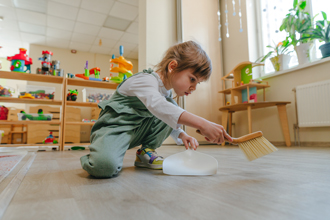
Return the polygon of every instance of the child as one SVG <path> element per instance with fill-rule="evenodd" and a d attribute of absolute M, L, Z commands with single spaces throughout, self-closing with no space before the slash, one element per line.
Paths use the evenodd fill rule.
<path fill-rule="evenodd" d="M 220 144 L 226 139 L 233 141 L 221 125 L 216 124 L 188 112 L 177 106 L 176 102 L 172 99 L 171 89 L 173 89 L 178 96 L 188 95 L 195 91 L 197 84 L 208 79 L 212 73 L 211 61 L 203 49 L 196 42 L 189 41 L 175 45 L 169 48 L 161 62 L 156 67 L 156 71 L 149 69 L 134 75 L 121 83 L 109 101 L 103 101 L 98 105 L 102 109 L 100 113 L 99 118 L 93 127 L 91 133 L 91 137 L 90 154 L 81 157 L 81 162 L 82 166 L 89 174 L 98 178 L 109 178 L 117 175 L 122 168 L 123 160 L 125 154 L 127 150 L 137 146 L 142 145 L 141 149 L 137 150 L 136 157 L 135 166 L 140 167 L 145 167 L 153 169 L 162 169 L 163 158 L 156 153 L 155 149 L 161 146 L 164 140 L 170 135 L 173 137 L 177 144 L 184 144 L 187 150 L 190 145 L 195 151 L 199 144 L 196 139 L 185 133 L 180 127 L 183 124 L 200 130 L 201 132 L 209 142 Z"/>

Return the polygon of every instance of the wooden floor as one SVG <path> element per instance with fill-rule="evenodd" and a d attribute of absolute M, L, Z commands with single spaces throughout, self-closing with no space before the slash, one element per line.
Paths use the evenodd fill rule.
<path fill-rule="evenodd" d="M 4 214 L 1 220 L 28 219 L 34 220 L 45 219 L 54 219 L 58 220 L 69 219 L 132 219 L 136 220 L 143 219 L 237 219 L 274 219 L 278 220 L 291 219 L 310 219 L 317 220 L 330 219 L 330 148 L 315 147 L 311 148 L 303 147 L 280 147 L 279 151 L 249 163 L 237 147 L 222 147 L 207 145 L 199 147 L 197 151 L 215 156 L 219 163 L 218 174 L 211 176 L 171 176 L 165 175 L 160 171 L 136 168 L 133 166 L 136 149 L 129 150 L 125 156 L 123 169 L 118 177 L 111 179 L 95 179 L 91 177 L 81 168 L 79 158 L 89 151 L 38 152 L 35 159 Z M 0 185 L 0 192 L 3 191 L 33 153 L 29 153 L 15 169 Z M 184 150 L 183 147 L 169 146 L 163 146 L 156 152 L 165 157 Z"/>

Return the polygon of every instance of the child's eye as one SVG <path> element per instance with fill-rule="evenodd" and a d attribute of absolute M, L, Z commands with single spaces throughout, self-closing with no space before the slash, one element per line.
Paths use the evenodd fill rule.
<path fill-rule="evenodd" d="M 191 82 L 195 82 L 195 79 L 193 78 L 191 78 Z"/>

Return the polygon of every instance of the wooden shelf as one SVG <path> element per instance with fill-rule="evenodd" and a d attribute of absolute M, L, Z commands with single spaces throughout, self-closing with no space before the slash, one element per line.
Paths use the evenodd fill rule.
<path fill-rule="evenodd" d="M 4 125 L 21 124 L 53 124 L 60 125 L 61 123 L 62 122 L 58 120 L 48 121 L 27 121 L 29 120 L 23 121 L 24 120 L 20 121 L 12 121 L 0 120 L 0 125 Z"/>
<path fill-rule="evenodd" d="M 227 89 L 220 91 L 219 92 L 219 93 L 230 94 L 231 94 L 232 89 L 233 90 L 243 90 L 248 88 L 246 87 L 255 87 L 258 89 L 256 90 L 263 89 L 271 86 L 269 86 L 269 85 L 257 83 L 249 83 L 247 84 L 246 84 L 232 88 Z"/>
<path fill-rule="evenodd" d="M 96 123 L 94 122 L 65 122 L 66 125 L 93 125 Z"/>
<path fill-rule="evenodd" d="M 119 84 L 108 82 L 104 82 L 88 80 L 78 79 L 72 79 L 68 78 L 67 81 L 67 85 L 83 86 L 86 87 L 92 87 L 106 89 L 116 89 L 118 85 Z"/>
<path fill-rule="evenodd" d="M 16 72 L 0 71 L 0 78 L 7 79 L 20 80 L 31 81 L 42 82 L 53 83 L 62 84 L 63 82 L 64 77 L 55 76 L 47 75 L 35 74 Z"/>
<path fill-rule="evenodd" d="M 41 99 L 24 99 L 20 98 L 4 97 L 0 97 L 0 102 L 18 103 L 33 104 L 53 105 L 62 105 L 62 101 L 53 100 Z"/>
<path fill-rule="evenodd" d="M 229 105 L 222 107 L 219 109 L 220 111 L 224 110 L 228 110 L 230 112 L 234 112 L 238 111 L 247 110 L 248 106 L 251 106 L 251 109 L 254 109 L 267 107 L 279 105 L 285 105 L 290 103 L 291 102 L 279 101 L 277 102 L 263 102 L 247 103 L 243 103 L 239 104 Z"/>
<path fill-rule="evenodd" d="M 73 106 L 88 107 L 97 107 L 98 105 L 98 103 L 86 102 L 82 102 L 70 101 L 66 101 L 66 105 L 69 106 Z"/>

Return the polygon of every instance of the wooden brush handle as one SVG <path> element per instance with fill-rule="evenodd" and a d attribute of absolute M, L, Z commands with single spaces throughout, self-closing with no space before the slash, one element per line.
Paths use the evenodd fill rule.
<path fill-rule="evenodd" d="M 259 131 L 249 134 L 243 136 L 238 138 L 231 138 L 233 139 L 232 143 L 237 143 L 235 144 L 245 142 L 258 137 L 260 137 L 264 134 L 260 131 Z M 197 133 L 202 135 L 200 131 L 198 130 L 196 130 Z M 227 140 L 226 137 L 225 139 Z"/>

